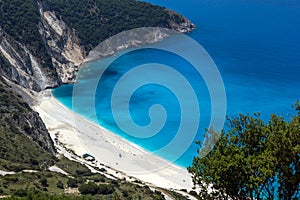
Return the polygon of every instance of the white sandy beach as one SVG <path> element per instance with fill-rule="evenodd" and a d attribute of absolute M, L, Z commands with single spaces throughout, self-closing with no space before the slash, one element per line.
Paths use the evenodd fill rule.
<path fill-rule="evenodd" d="M 170 163 L 162 159 L 157 156 L 145 151 L 136 145 L 129 142 L 101 127 L 96 124 L 92 123 L 68 109 L 56 100 L 48 90 L 39 95 L 37 104 L 33 108 L 39 113 L 49 131 L 49 132 L 53 140 L 55 137 L 55 133 L 59 132 L 58 141 L 62 143 L 69 149 L 73 150 L 78 155 L 83 155 L 84 153 L 88 153 L 94 156 L 98 164 L 103 164 L 124 173 L 129 177 L 131 176 L 146 182 L 162 188 L 183 189 L 191 190 L 193 187 L 191 176 L 185 169 Z"/>

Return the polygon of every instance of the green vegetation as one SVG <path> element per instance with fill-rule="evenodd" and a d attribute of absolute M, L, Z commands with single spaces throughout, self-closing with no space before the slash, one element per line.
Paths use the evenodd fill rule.
<path fill-rule="evenodd" d="M 64 158 L 58 159 L 54 157 L 43 149 L 29 137 L 24 134 L 19 126 L 12 121 L 14 115 L 20 115 L 31 111 L 28 105 L 21 100 L 10 91 L 8 86 L 0 81 L 0 109 L 1 113 L 0 130 L 0 170 L 17 172 L 26 169 L 38 171 L 31 173 L 22 172 L 10 175 L 0 176 L 0 196 L 12 195 L 5 199 L 147 199 L 164 199 L 162 194 L 151 191 L 149 187 L 144 187 L 121 180 L 115 180 L 109 179 L 102 175 L 93 173 L 84 165 Z M 70 176 L 47 171 L 48 166 L 55 165 L 67 172 Z M 75 192 L 72 194 L 65 194 L 65 189 L 72 188 Z M 78 188 L 83 195 L 79 196 Z"/>
<path fill-rule="evenodd" d="M 32 191 L 47 192 L 55 194 L 64 193 L 63 189 L 57 187 L 56 184 L 59 181 L 63 181 L 61 182 L 66 183 L 67 179 L 67 177 L 63 175 L 57 173 L 45 171 L 38 171 L 40 172 L 28 173 L 21 173 L 0 177 L 0 187 L 2 191 L 0 194 L 0 196 L 5 195 L 10 195 L 21 196 L 25 193 Z"/>
<path fill-rule="evenodd" d="M 20 171 L 26 169 L 44 169 L 48 167 L 54 163 L 55 158 L 41 148 L 28 137 L 21 133 L 16 133 L 11 131 L 10 129 L 16 129 L 18 128 L 12 125 L 8 128 L 1 126 L 0 127 L 0 169 L 11 171 Z"/>
<path fill-rule="evenodd" d="M 102 184 L 98 185 L 92 182 L 89 182 L 89 183 L 81 185 L 78 189 L 81 194 L 89 194 L 93 195 L 100 194 L 105 194 L 103 195 L 112 194 L 114 191 L 114 189 L 112 185 Z M 125 192 L 124 190 L 123 192 Z"/>
<path fill-rule="evenodd" d="M 166 11 L 164 8 L 144 2 L 140 2 L 133 0 L 90 0 L 86 1 L 76 0 L 40 0 L 41 4 L 45 10 L 53 11 L 65 21 L 69 27 L 76 30 L 82 45 L 89 51 L 101 42 L 111 36 L 126 30 L 141 27 L 166 27 L 170 28 L 170 20 L 180 23 L 184 21 L 183 17 L 173 12 Z M 26 46 L 39 61 L 43 66 L 54 70 L 49 52 L 43 38 L 39 33 L 39 29 L 42 25 L 37 0 L 0 0 L 0 27 L 9 35 L 17 41 Z"/>
<path fill-rule="evenodd" d="M 27 130 L 28 134 L 30 131 L 30 127 L 25 126 L 21 127 L 16 123 L 17 119 L 28 113 L 32 112 L 28 105 L 24 102 L 10 90 L 8 85 L 5 84 L 1 77 L 0 79 L 0 169 L 10 171 L 20 171 L 24 169 L 33 169 L 37 170 L 41 169 L 45 169 L 54 163 L 55 159 L 53 156 L 43 149 L 42 149 L 40 145 L 35 142 L 30 138 L 24 134 Z"/>
<path fill-rule="evenodd" d="M 101 194 L 100 191 L 99 186 L 92 182 L 88 182 L 90 183 L 84 184 L 82 185 L 78 188 L 80 193 L 83 194 L 89 194 L 93 195 L 97 194 Z M 110 194 L 114 191 L 112 189 L 112 192 Z"/>
<path fill-rule="evenodd" d="M 84 195 L 84 196 L 67 195 L 61 194 L 52 194 L 44 192 L 42 192 L 34 190 L 26 191 L 28 190 L 19 190 L 19 191 L 15 193 L 15 195 L 2 198 L 4 200 L 95 200 L 95 198 L 91 196 L 87 195 L 89 196 Z"/>
<path fill-rule="evenodd" d="M 68 1 L 60 0 L 44 0 L 47 10 L 52 11 L 54 10 L 67 24 L 76 30 L 83 45 L 87 47 L 87 50 L 90 50 L 104 40 L 120 32 L 140 27 L 170 27 L 169 22 L 170 19 L 175 20 L 178 22 L 182 22 L 183 18 L 178 14 L 167 12 L 164 8 L 147 3 L 134 0 L 89 0 L 85 1 L 77 0 Z"/>
<path fill-rule="evenodd" d="M 142 186 L 127 182 L 123 180 L 115 180 L 109 179 L 100 174 L 93 174 L 81 176 L 78 176 L 76 172 L 71 173 L 70 176 L 48 171 L 40 171 L 33 173 L 24 173 L 9 175 L 0 178 L 0 196 L 11 195 L 13 196 L 5 199 L 94 199 L 115 199 L 122 200 L 131 199 L 160 200 L 164 199 L 163 195 L 158 191 L 153 191 L 147 186 Z M 58 162 L 61 166 L 65 166 L 62 170 L 66 170 L 78 165 L 78 163 L 62 158 Z M 68 189 L 70 182 L 76 183 L 76 186 L 72 187 L 73 193 L 71 194 L 64 194 L 64 188 Z M 85 171 L 89 169 L 83 165 L 79 167 Z"/>
<path fill-rule="evenodd" d="M 160 191 L 153 191 L 148 187 L 143 187 L 141 182 L 133 184 L 122 180 L 111 180 L 100 174 L 93 174 L 88 168 L 83 165 L 64 158 L 58 159 L 54 156 L 55 150 L 46 128 L 39 117 L 15 92 L 1 77 L 5 74 L 13 74 L 10 64 L 0 53 L 0 170 L 16 172 L 16 174 L 0 176 L 0 196 L 11 195 L 8 199 L 147 199 L 165 199 Z M 62 0 L 0 0 L 0 29 L 10 36 L 5 37 L 18 54 L 21 47 L 15 44 L 12 39 L 25 46 L 38 60 L 42 67 L 51 68 L 50 72 L 56 72 L 52 64 L 49 49 L 38 29 L 42 27 L 38 1 L 46 11 L 54 11 L 58 17 L 63 19 L 70 28 L 76 31 L 83 47 L 88 51 L 107 38 L 128 29 L 153 26 L 170 27 L 170 20 L 179 23 L 184 21 L 183 17 L 173 12 L 168 11 L 161 7 L 133 0 L 89 0 L 85 1 L 75 0 L 66 1 Z M 70 176 L 47 171 L 48 168 L 54 164 L 67 172 Z M 66 189 L 70 189 L 74 194 L 64 194 Z M 30 173 L 24 173 L 24 169 L 31 170 L 37 170 Z M 31 73 L 29 69 L 22 69 L 29 75 Z M 78 189 L 84 195 L 79 195 Z M 99 171 L 105 172 L 104 168 Z M 15 81 L 12 77 L 11 81 Z"/>
<path fill-rule="evenodd" d="M 60 179 L 57 183 L 57 188 L 62 189 L 64 189 L 64 185 L 62 181 Z"/>
<path fill-rule="evenodd" d="M 41 63 L 45 66 L 52 67 L 52 63 L 43 40 L 39 33 L 38 27 L 40 22 L 40 16 L 38 8 L 37 1 L 35 0 L 0 0 L 0 24 L 2 29 L 8 34 L 22 44 L 25 44 L 28 49 L 33 53 L 33 55 L 40 59 Z"/>
<path fill-rule="evenodd" d="M 266 123 L 260 119 L 257 113 L 254 117 L 247 115 L 240 115 L 232 119 L 228 119 L 228 130 L 221 133 L 219 140 L 210 152 L 206 156 L 202 156 L 203 152 L 201 151 L 199 157 L 195 157 L 192 166 L 188 168 L 189 172 L 193 174 L 194 182 L 202 188 L 200 195 L 201 199 L 244 199 L 248 198 L 253 199 L 299 199 L 300 195 L 300 105 L 296 102 L 295 108 L 298 113 L 292 117 L 290 121 L 286 121 L 283 117 L 275 115 L 271 116 L 270 120 Z M 212 186 L 216 190 L 209 194 L 209 186 Z M 211 134 L 217 134 L 209 130 L 210 138 L 216 138 Z M 207 150 L 206 145 L 201 148 Z"/>
<path fill-rule="evenodd" d="M 55 11 L 57 16 L 62 18 L 70 28 L 75 30 L 79 37 L 81 43 L 87 52 L 109 37 L 126 30 L 141 27 L 163 27 L 170 28 L 170 21 L 177 23 L 183 22 L 184 18 L 180 15 L 174 12 L 168 11 L 164 8 L 147 3 L 134 0 L 89 0 L 85 1 L 79 0 L 39 0 L 0 0 L 0 28 L 4 30 L 7 34 L 20 43 L 26 46 L 37 59 L 42 66 L 50 69 L 55 72 L 51 59 L 49 49 L 43 37 L 38 30 L 44 25 L 42 25 L 38 1 L 45 11 Z M 0 65 L 2 62 L 0 57 Z"/>
<path fill-rule="evenodd" d="M 188 199 L 181 194 L 177 193 L 178 192 L 162 189 L 161 189 L 164 193 L 168 194 L 168 195 L 176 200 L 185 200 Z M 188 192 L 186 190 L 183 192 Z"/>
<path fill-rule="evenodd" d="M 91 171 L 84 165 L 80 163 L 72 161 L 68 159 L 63 157 L 56 163 L 56 167 L 57 166 L 62 169 L 68 173 L 76 176 L 81 175 L 89 176 L 92 175 Z"/>

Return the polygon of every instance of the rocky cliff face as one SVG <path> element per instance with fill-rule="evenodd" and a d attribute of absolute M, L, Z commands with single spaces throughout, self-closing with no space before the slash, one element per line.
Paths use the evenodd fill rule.
<path fill-rule="evenodd" d="M 70 83 L 75 81 L 75 73 L 78 69 L 79 65 L 83 62 L 86 53 L 83 46 L 80 45 L 78 37 L 76 31 L 67 26 L 65 22 L 57 17 L 55 13 L 48 11 L 44 11 L 41 5 L 39 5 L 39 9 L 41 17 L 41 23 L 39 27 L 39 31 L 41 35 L 46 43 L 52 59 L 52 62 L 55 67 L 59 77 L 62 83 Z"/>
<path fill-rule="evenodd" d="M 43 123 L 38 114 L 31 110 L 25 102 L 30 103 L 31 99 L 29 93 L 39 92 L 48 88 L 53 88 L 65 83 L 72 83 L 76 81 L 76 72 L 81 64 L 85 61 L 105 57 L 113 54 L 117 51 L 130 47 L 134 47 L 157 42 L 170 35 L 167 31 L 162 33 L 160 29 L 151 29 L 145 34 L 140 35 L 133 31 L 127 41 L 108 41 L 95 48 L 98 43 L 110 36 L 132 27 L 136 28 L 140 26 L 160 26 L 182 32 L 189 32 L 195 27 L 190 21 L 178 14 L 150 4 L 128 0 L 124 1 L 124 5 L 119 7 L 118 1 L 98 1 L 94 4 L 87 2 L 75 0 L 65 1 L 43 0 L 13 1 L 0 1 L 0 89 L 3 94 L 0 106 L 2 125 L 7 128 L 12 127 L 13 132 L 20 132 L 28 136 L 41 147 L 51 153 L 55 152 L 51 139 Z M 5 95 L 8 91 L 6 85 L 4 79 L 15 89 L 9 90 L 10 95 Z M 78 16 L 77 9 L 86 6 L 79 11 L 84 13 Z M 128 9 L 132 9 L 133 15 L 126 14 Z M 23 95 L 23 100 L 18 97 L 17 93 Z M 74 16 L 65 11 L 74 11 Z M 74 8 L 73 2 L 81 6 Z M 87 23 L 93 18 L 92 24 L 81 24 Z M 15 99 L 13 106 L 9 100 Z M 135 10 L 136 6 L 143 10 Z M 165 16 L 163 20 L 158 16 Z M 154 16 L 150 13 L 159 13 Z M 104 14 L 107 9 L 112 9 Z M 95 50 L 87 52 L 87 50 L 95 49 Z M 65 6 L 69 8 L 60 9 Z"/>
<path fill-rule="evenodd" d="M 54 144 L 48 132 L 48 131 L 40 117 L 38 113 L 31 110 L 31 109 L 27 111 L 27 112 L 17 116 L 15 116 L 15 121 L 16 125 L 20 128 L 21 132 L 28 136 L 29 137 L 41 147 L 48 152 L 52 153 L 50 154 L 55 154 L 56 150 L 55 152 Z"/>
<path fill-rule="evenodd" d="M 148 27 L 144 28 L 139 28 L 120 33 L 109 38 L 101 43 L 92 50 L 88 54 L 84 61 L 88 62 L 101 59 L 110 56 L 114 55 L 118 51 L 120 51 L 129 48 L 134 48 L 155 43 L 161 41 L 166 38 L 170 36 L 178 33 L 179 32 L 170 29 L 154 27 Z"/>
<path fill-rule="evenodd" d="M 168 19 L 169 28 L 175 31 L 177 31 L 181 33 L 186 33 L 191 32 L 194 28 L 195 30 L 196 26 L 186 18 L 178 13 L 171 10 L 166 10 L 166 11 L 169 15 L 169 21 Z"/>
<path fill-rule="evenodd" d="M 29 137 L 34 142 L 39 146 L 51 154 L 55 153 L 54 145 L 43 122 L 40 118 L 38 113 L 34 112 L 28 105 L 28 104 L 21 99 L 21 97 L 14 94 L 14 89 L 10 86 L 0 77 L 0 128 L 2 127 L 16 134 L 20 134 L 21 133 Z"/>
<path fill-rule="evenodd" d="M 33 56 L 26 46 L 18 42 L 11 37 L 0 28 L 0 55 L 2 58 L 3 62 L 0 69 L 1 74 L 10 80 L 26 88 L 29 88 L 35 91 L 40 91 L 50 87 L 54 87 L 59 84 L 60 80 L 56 78 L 56 72 L 48 68 L 42 67 L 37 58 Z"/>
<path fill-rule="evenodd" d="M 56 15 L 52 12 L 44 12 L 42 8 L 40 8 L 41 22 L 38 27 L 41 35 L 49 52 L 54 68 L 52 69 L 47 66 L 43 66 L 33 54 L 28 50 L 26 46 L 15 40 L 10 36 L 0 27 L 0 56 L 5 59 L 7 64 L 6 67 L 1 66 L 0 70 L 1 74 L 10 80 L 24 87 L 36 91 L 40 91 L 49 88 L 56 87 L 62 83 L 70 83 L 75 81 L 75 73 L 79 66 L 83 61 L 85 54 L 84 48 L 79 44 L 79 40 L 75 31 L 70 28 L 61 20 L 57 19 Z"/>
<path fill-rule="evenodd" d="M 39 21 L 36 27 L 38 29 L 39 37 L 38 39 L 43 41 L 47 51 L 48 55 L 51 59 L 51 63 L 47 63 L 42 58 L 35 56 L 39 53 L 32 52 L 27 44 L 21 41 L 17 41 L 16 37 L 11 36 L 1 28 L 1 21 L 0 24 L 0 56 L 6 64 L 1 66 L 0 73 L 9 80 L 21 86 L 38 92 L 47 88 L 51 88 L 56 87 L 63 83 L 71 83 L 76 81 L 76 72 L 81 63 L 84 62 L 88 55 L 91 56 L 94 52 L 86 52 L 86 49 L 90 49 L 90 46 L 86 46 L 80 40 L 76 30 L 65 22 L 59 14 L 49 8 L 46 2 L 38 0 L 36 8 Z M 195 27 L 191 22 L 179 14 L 172 11 L 167 10 L 164 12 L 168 13 L 169 17 L 167 24 L 165 24 L 166 28 L 172 29 L 181 32 L 189 32 Z M 153 34 L 147 34 L 152 36 L 147 39 L 147 44 L 159 41 L 162 39 L 162 34 L 157 34 L 157 30 L 154 30 Z M 124 44 L 120 44 L 120 48 L 116 47 L 113 51 L 118 50 L 133 46 L 144 45 L 144 43 L 129 45 Z M 107 49 L 103 49 L 103 54 L 107 54 L 111 47 L 107 47 Z"/>

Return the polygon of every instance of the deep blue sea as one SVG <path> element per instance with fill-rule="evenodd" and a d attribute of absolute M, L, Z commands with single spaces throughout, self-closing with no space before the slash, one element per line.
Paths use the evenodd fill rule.
<path fill-rule="evenodd" d="M 261 112 L 263 120 L 268 120 L 269 115 L 273 113 L 283 116 L 288 119 L 294 112 L 291 106 L 300 96 L 300 0 L 191 0 L 187 1 L 177 0 L 149 0 L 147 1 L 179 12 L 191 20 L 198 27 L 188 35 L 202 45 L 214 61 L 224 82 L 227 101 L 226 105 L 227 109 L 226 114 L 230 116 L 235 116 L 239 113 L 246 113 Z M 73 85 L 65 85 L 53 90 L 53 94 L 58 100 L 71 109 L 90 120 L 99 124 L 145 149 L 155 153 L 164 158 L 173 161 L 172 151 L 158 151 L 169 144 L 177 133 L 182 115 L 180 108 L 181 103 L 172 92 L 165 87 L 158 84 L 148 84 L 137 89 L 129 98 L 129 111 L 122 107 L 128 98 L 125 94 L 118 94 L 116 104 L 121 106 L 113 116 L 111 102 L 112 94 L 117 83 L 127 72 L 138 66 L 149 63 L 160 63 L 172 67 L 187 78 L 195 91 L 199 102 L 200 116 L 200 122 L 196 122 L 199 126 L 195 140 L 203 140 L 204 129 L 208 127 L 211 116 L 211 101 L 207 87 L 201 76 L 195 71 L 189 62 L 171 53 L 150 48 L 151 47 L 124 53 L 117 59 L 113 57 L 94 62 L 85 67 L 76 87 L 83 88 L 81 93 L 76 97 L 77 105 L 75 109 L 72 105 Z M 128 134 L 119 129 L 114 119 L 115 114 L 119 117 L 123 123 L 132 120 L 141 127 L 146 126 L 150 123 L 151 119 L 148 114 L 150 107 L 155 104 L 163 105 L 167 114 L 166 122 L 161 130 L 152 137 L 143 138 L 143 133 Z M 193 157 L 196 153 L 197 145 L 192 144 L 175 163 L 182 166 L 187 166 L 191 164 Z M 144 75 L 129 80 L 135 81 L 153 76 L 158 77 L 163 77 L 167 80 L 172 81 L 167 72 L 150 69 Z M 159 45 L 178 45 L 178 48 L 184 48 L 188 51 L 194 51 L 172 37 L 164 41 Z M 114 60 L 103 74 L 96 87 L 92 85 L 99 79 L 96 72 L 106 63 Z M 162 116 L 161 112 L 153 110 L 153 118 Z M 89 96 L 89 94 L 93 88 L 97 88 L 94 96 Z M 188 115 L 193 116 L 195 110 L 189 110 Z M 189 104 L 190 98 L 184 99 Z M 193 134 L 187 130 L 185 134 Z M 181 85 L 175 86 L 180 89 Z M 127 119 L 129 113 L 131 118 Z"/>

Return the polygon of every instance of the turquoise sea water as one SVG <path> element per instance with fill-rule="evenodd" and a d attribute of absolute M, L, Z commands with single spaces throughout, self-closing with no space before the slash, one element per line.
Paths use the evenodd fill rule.
<path fill-rule="evenodd" d="M 167 7 L 181 13 L 197 25 L 197 29 L 188 35 L 204 47 L 213 59 L 219 69 L 225 85 L 227 100 L 227 115 L 233 116 L 239 113 L 246 113 L 261 112 L 263 120 L 267 120 L 269 115 L 273 113 L 280 114 L 289 119 L 289 115 L 294 113 L 291 106 L 300 96 L 300 0 L 264 0 L 260 1 L 240 0 L 192 0 L 185 2 L 178 0 L 149 0 L 149 2 Z M 170 142 L 175 135 L 178 128 L 181 115 L 178 100 L 169 90 L 156 84 L 147 85 L 138 89 L 131 98 L 129 107 L 132 119 L 140 126 L 146 126 L 150 121 L 148 111 L 151 105 L 160 104 L 164 106 L 168 115 L 164 128 L 155 136 L 147 139 L 137 138 L 122 132 L 115 123 L 111 109 L 111 96 L 115 85 L 120 78 L 131 69 L 142 64 L 154 62 L 171 66 L 187 78 L 197 93 L 200 106 L 200 120 L 198 132 L 195 140 L 203 139 L 204 129 L 208 127 L 211 114 L 211 101 L 204 81 L 185 60 L 167 52 L 146 48 L 125 54 L 113 62 L 103 75 L 97 87 L 96 99 L 82 93 L 76 100 L 82 102 L 82 106 L 73 108 L 76 112 L 150 151 L 155 152 Z M 108 58 L 91 64 L 81 76 L 79 83 L 88 95 L 87 89 L 92 88 L 90 84 L 100 77 L 95 77 L 96 72 L 105 63 L 115 58 Z M 52 91 L 55 97 L 66 106 L 72 109 L 72 93 L 73 85 L 65 85 Z M 193 143 L 188 150 L 175 162 L 182 166 L 190 165 L 193 157 L 196 153 L 197 146 Z M 171 38 L 165 41 L 160 45 L 173 45 L 177 42 L 178 48 L 184 48 L 184 44 Z M 90 98 L 95 101 L 96 117 L 91 111 L 91 105 L 84 104 Z M 171 160 L 172 151 L 158 154 L 163 158 Z M 126 112 L 121 110 L 116 113 L 126 122 Z M 150 70 L 146 75 L 165 73 Z M 168 79 L 168 74 L 161 75 Z M 122 97 L 118 103 L 122 103 Z"/>

